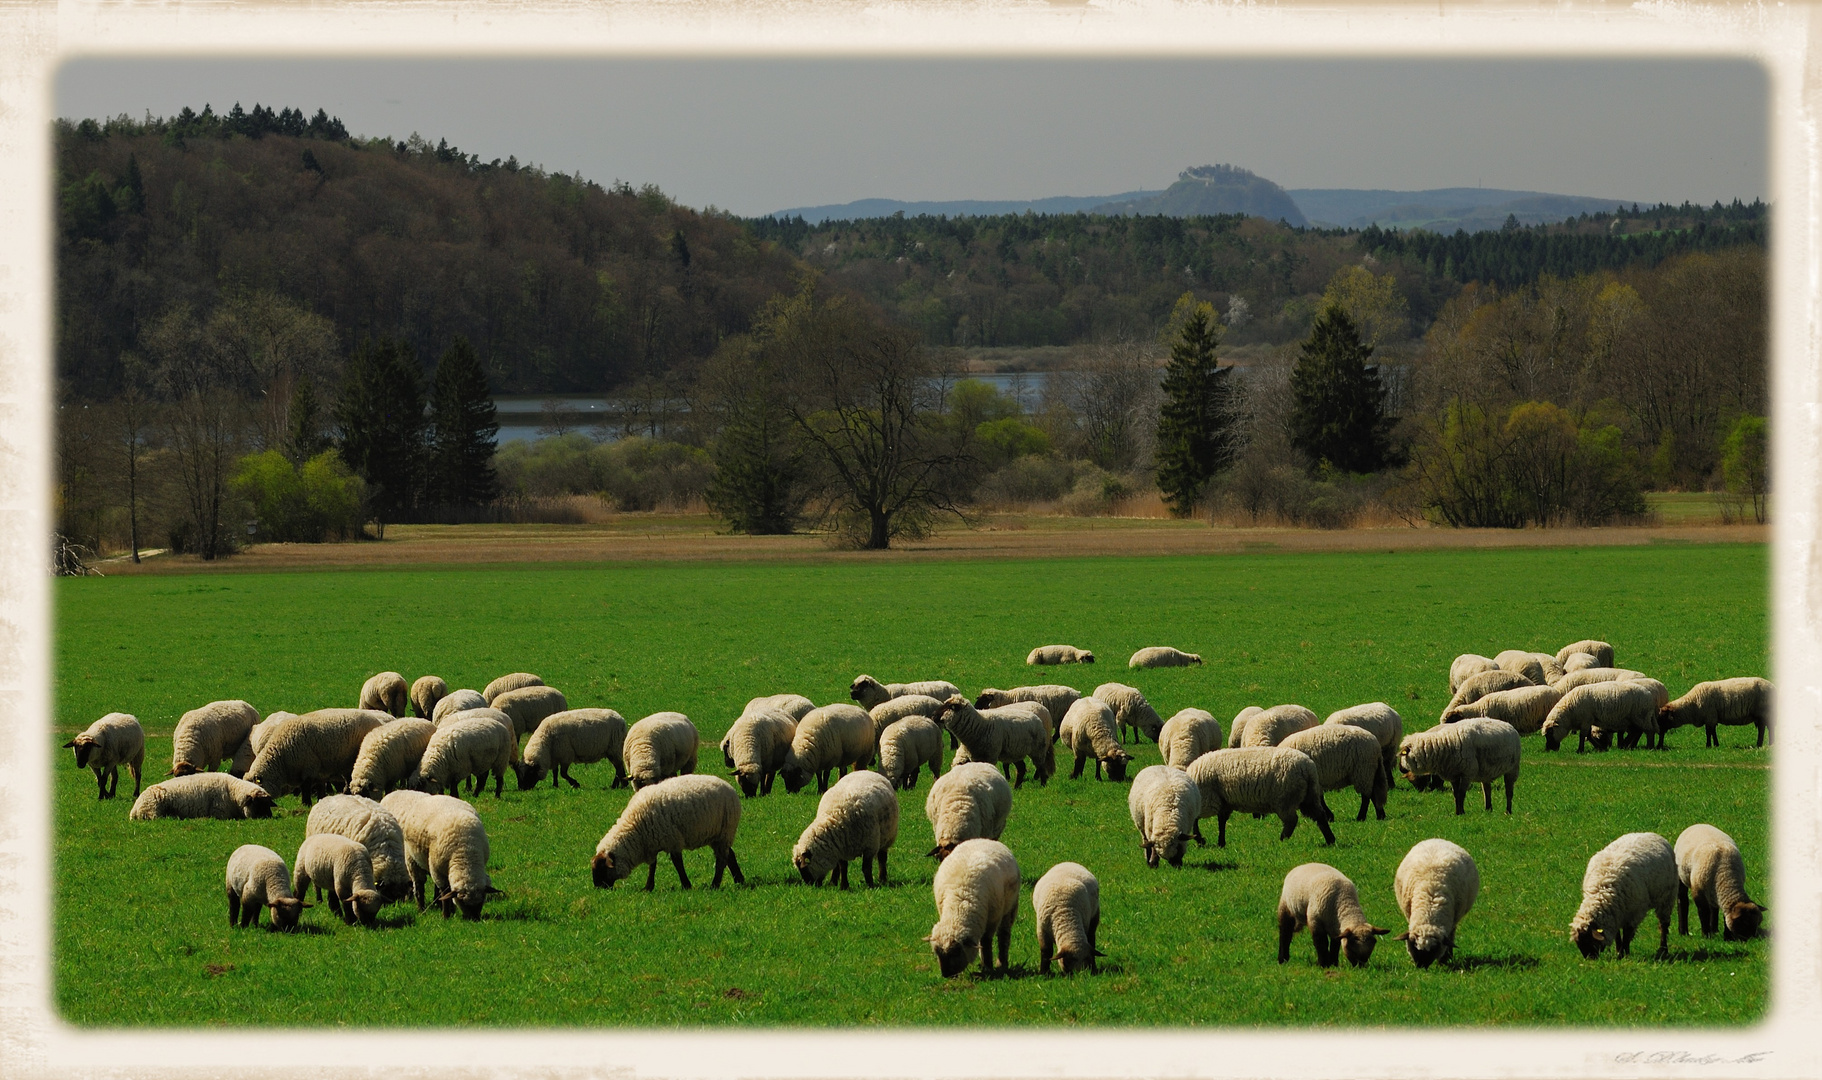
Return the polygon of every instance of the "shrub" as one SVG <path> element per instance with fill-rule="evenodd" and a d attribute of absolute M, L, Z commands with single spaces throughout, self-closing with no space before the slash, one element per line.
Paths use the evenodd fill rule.
<path fill-rule="evenodd" d="M 1047 455 L 1027 454 L 1016 458 L 984 478 L 976 492 L 976 502 L 988 505 L 1022 504 L 1052 502 L 1062 498 L 1073 489 L 1079 468 L 1090 465 Z"/>
<path fill-rule="evenodd" d="M 1725 491 L 1731 495 L 1751 502 L 1755 520 L 1762 524 L 1767 520 L 1766 503 L 1769 488 L 1767 418 L 1751 415 L 1742 415 L 1735 421 L 1722 442 L 1721 467 Z"/>
<path fill-rule="evenodd" d="M 582 434 L 571 433 L 530 442 L 516 441 L 507 444 L 495 455 L 494 464 L 503 493 L 516 499 L 599 494 L 608 497 L 623 511 L 651 510 L 661 507 L 680 507 L 701 496 L 713 475 L 713 464 L 706 450 L 680 443 L 635 436 L 606 444 L 597 444 Z"/>
<path fill-rule="evenodd" d="M 1570 523 L 1592 525 L 1645 514 L 1646 508 L 1633 463 L 1622 443 L 1619 429 L 1586 415 L 1580 418 L 1549 402 L 1525 402 L 1500 410 L 1459 402 L 1450 406 L 1440 424 L 1432 424 L 1420 435 L 1409 472 L 1419 503 L 1442 522 L 1459 527 L 1516 527 Z"/>
<path fill-rule="evenodd" d="M 231 482 L 233 492 L 249 504 L 263 539 L 290 542 L 321 542 L 332 535 L 341 540 L 360 532 L 366 493 L 365 483 L 348 468 L 334 449 L 324 451 L 298 467 L 276 449 L 243 457 Z M 172 546 L 181 551 L 188 538 L 172 533 Z"/>

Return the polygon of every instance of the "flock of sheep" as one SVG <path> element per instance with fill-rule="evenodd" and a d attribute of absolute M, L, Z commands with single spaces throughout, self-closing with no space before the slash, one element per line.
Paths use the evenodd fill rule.
<path fill-rule="evenodd" d="M 1087 694 L 1059 684 L 983 690 L 971 700 L 948 681 L 885 685 L 863 674 L 849 686 L 852 701 L 821 706 L 795 693 L 753 698 L 720 743 L 734 782 L 695 773 L 701 737 L 684 714 L 662 711 L 629 726 L 614 709 L 570 709 L 564 695 L 527 672 L 503 676 L 478 692 L 385 671 L 363 685 L 358 707 L 260 716 L 247 701 L 218 701 L 184 714 L 174 730 L 171 778 L 140 790 L 146 737 L 134 716 L 112 712 L 65 745 L 96 777 L 100 799 L 113 798 L 123 764 L 135 779 L 131 819 L 271 817 L 274 800 L 296 793 L 309 808 L 305 839 L 290 866 L 272 849 L 244 844 L 229 857 L 224 878 L 231 926 L 256 924 L 262 907 L 280 929 L 295 926 L 311 889 L 345 922 L 372 925 L 381 906 L 407 898 L 476 920 L 492 894 L 485 826 L 461 793 L 501 792 L 509 769 L 522 789 L 568 780 L 572 765 L 611 761 L 615 785 L 635 791 L 591 858 L 593 884 L 607 888 L 645 866 L 650 890 L 663 854 L 689 889 L 682 853 L 707 846 L 715 857 L 714 884 L 746 881 L 734 851 L 742 798 L 768 795 L 779 777 L 793 795 L 815 780 L 821 801 L 790 855 L 805 882 L 848 884 L 849 865 L 858 857 L 866 884 L 883 883 L 899 824 L 898 789 L 912 789 L 926 767 L 934 779 L 924 806 L 934 834 L 936 924 L 927 938 L 945 977 L 1007 959 L 1021 882 L 1016 857 L 999 839 L 1027 776 L 1044 785 L 1056 774 L 1058 747 L 1074 757 L 1073 779 L 1093 760 L 1097 779 L 1125 780 L 1127 738 L 1155 740 L 1164 760 L 1133 777 L 1127 802 L 1147 866 L 1181 865 L 1189 842 L 1205 843 L 1199 821 L 1215 817 L 1221 847 L 1231 814 L 1277 815 L 1288 839 L 1302 816 L 1335 842 L 1325 793 L 1350 787 L 1380 820 L 1397 772 L 1417 788 L 1452 786 L 1458 815 L 1471 785 L 1481 784 L 1490 811 L 1493 781 L 1503 780 L 1508 814 L 1521 762 L 1520 735 L 1540 731 L 1550 751 L 1574 731 L 1579 747 L 1664 746 L 1664 734 L 1678 726 L 1702 726 L 1713 746 L 1718 725 L 1755 725 L 1762 746 L 1770 714 L 1771 684 L 1755 677 L 1701 683 L 1673 702 L 1659 681 L 1614 665 L 1611 645 L 1582 640 L 1553 655 L 1520 651 L 1457 657 L 1449 671 L 1453 696 L 1435 727 L 1405 735 L 1401 715 L 1381 701 L 1339 710 L 1322 722 L 1302 705 L 1244 708 L 1227 727 L 1196 707 L 1163 720 L 1137 688 L 1110 682 Z M 1570 937 L 1588 958 L 1612 942 L 1623 957 L 1646 914 L 1657 913 L 1663 957 L 1673 899 L 1685 934 L 1691 898 L 1707 935 L 1723 920 L 1728 938 L 1753 937 L 1766 910 L 1747 896 L 1740 850 L 1720 829 L 1697 823 L 1671 844 L 1653 833 L 1627 833 L 1591 858 Z M 1451 956 L 1457 924 L 1474 904 L 1480 877 L 1470 853 L 1444 838 L 1417 843 L 1396 869 L 1393 890 L 1409 928 L 1398 936 L 1419 968 Z M 1309 862 L 1286 875 L 1277 910 L 1280 963 L 1297 932 L 1309 928 L 1320 965 L 1366 964 L 1383 929 L 1365 919 L 1355 884 L 1333 867 Z M 1032 895 L 1044 972 L 1056 958 L 1066 973 L 1096 968 L 1100 885 L 1088 868 L 1064 861 L 1039 878 Z M 1130 667 L 1199 665 L 1197 655 L 1154 646 L 1133 655 Z M 1040 646 L 1028 664 L 1093 663 L 1094 654 L 1068 646 Z M 955 754 L 944 770 L 944 736 Z"/>

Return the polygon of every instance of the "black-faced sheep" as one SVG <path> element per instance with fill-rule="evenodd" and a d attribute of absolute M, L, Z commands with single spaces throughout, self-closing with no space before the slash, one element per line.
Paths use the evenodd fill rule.
<path fill-rule="evenodd" d="M 868 712 L 873 724 L 876 758 L 885 734 L 893 725 L 913 716 L 934 720 L 939 716 L 942 710 L 942 701 L 919 693 L 890 699 L 871 708 Z"/>
<path fill-rule="evenodd" d="M 921 716 L 910 716 L 890 727 L 882 734 L 879 750 L 880 770 L 894 785 L 908 790 L 915 788 L 919 769 L 927 765 L 933 780 L 942 776 L 942 732 L 933 721 Z"/>
<path fill-rule="evenodd" d="M 1646 677 L 1643 673 L 1635 670 L 1610 667 L 1590 667 L 1567 673 L 1553 684 L 1558 691 L 1565 694 L 1576 687 L 1606 682 L 1628 681 Z"/>
<path fill-rule="evenodd" d="M 345 837 L 362 844 L 369 854 L 377 888 L 388 903 L 399 901 L 413 894 L 406 855 L 403 829 L 396 815 L 385 805 L 355 795 L 333 795 L 316 802 L 307 819 L 305 835 L 332 834 Z M 397 807 L 429 796 L 420 792 L 406 791 L 387 794 L 386 799 Z"/>
<path fill-rule="evenodd" d="M 420 677 L 411 684 L 408 694 L 413 716 L 428 720 L 433 718 L 435 706 L 449 693 L 449 687 L 443 678 L 432 675 L 426 675 Z"/>
<path fill-rule="evenodd" d="M 1539 658 L 1541 654 L 1535 654 L 1525 650 L 1505 650 L 1494 657 L 1495 662 L 1501 670 L 1520 676 L 1533 685 L 1547 683 L 1546 670 Z M 1557 677 L 1561 675 L 1560 665 L 1555 664 L 1554 657 L 1548 657 L 1554 666 Z"/>
<path fill-rule="evenodd" d="M 486 898 L 504 893 L 492 885 L 486 866 L 490 852 L 488 838 L 480 817 L 469 804 L 453 796 L 416 793 L 416 799 L 399 799 L 400 791 L 389 795 L 384 804 L 396 814 L 405 836 L 407 862 L 419 910 L 425 910 L 427 895 L 439 905 L 446 920 L 459 909 L 465 921 L 479 920 Z"/>
<path fill-rule="evenodd" d="M 1016 787 L 1022 786 L 1026 776 L 1028 758 L 1040 785 L 1045 785 L 1054 768 L 1054 747 L 1049 715 L 1036 702 L 1020 702 L 997 709 L 977 710 L 959 693 L 947 699 L 936 721 L 939 726 L 957 737 L 966 750 L 967 760 L 1016 768 Z"/>
<path fill-rule="evenodd" d="M 257 926 L 260 908 L 271 908 L 271 926 L 276 930 L 287 931 L 295 928 L 302 909 L 312 906 L 293 895 L 285 862 L 274 850 L 258 845 L 246 844 L 236 849 L 228 861 L 224 875 L 230 927 Z"/>
<path fill-rule="evenodd" d="M 1717 726 L 1755 725 L 1758 735 L 1756 745 L 1762 747 L 1771 722 L 1772 684 L 1763 678 L 1743 677 L 1698 683 L 1682 696 L 1664 706 L 1659 713 L 1660 731 L 1681 726 L 1703 727 L 1706 731 L 1705 746 L 1719 746 Z"/>
<path fill-rule="evenodd" d="M 1404 727 L 1401 715 L 1384 702 L 1372 702 L 1345 708 L 1332 713 L 1324 720 L 1324 724 L 1344 724 L 1371 732 L 1380 744 L 1388 789 L 1395 786 L 1397 749 L 1403 737 Z"/>
<path fill-rule="evenodd" d="M 357 709 L 380 711 L 396 717 L 405 716 L 408 704 L 408 686 L 399 672 L 387 671 L 376 674 L 365 681 L 361 689 Z"/>
<path fill-rule="evenodd" d="M 943 701 L 962 692 L 952 683 L 940 680 L 898 684 L 882 684 L 871 676 L 864 674 L 855 678 L 850 685 L 849 696 L 863 708 L 870 709 L 888 700 L 909 695 L 921 695 Z"/>
<path fill-rule="evenodd" d="M 98 783 L 98 799 L 114 798 L 118 786 L 119 766 L 126 765 L 134 780 L 133 797 L 140 795 L 145 746 L 145 733 L 134 715 L 116 712 L 104 715 L 62 747 L 73 749 L 77 768 L 90 768 Z"/>
<path fill-rule="evenodd" d="M 307 891 L 314 883 L 318 900 L 322 900 L 324 888 L 328 889 L 330 910 L 349 925 L 360 924 L 371 927 L 385 899 L 374 886 L 374 871 L 369 853 L 361 843 L 339 835 L 320 833 L 306 838 L 300 848 L 295 862 L 293 889 L 300 898 L 308 895 Z"/>
<path fill-rule="evenodd" d="M 268 715 L 264 720 L 254 726 L 234 752 L 229 771 L 231 775 L 243 778 L 267 739 L 285 721 L 296 718 L 297 714 L 280 710 Z"/>
<path fill-rule="evenodd" d="M 788 714 L 771 708 L 749 706 L 730 728 L 720 745 L 726 765 L 731 769 L 744 797 L 769 794 L 776 776 L 788 759 L 797 724 Z"/>
<path fill-rule="evenodd" d="M 1305 927 L 1309 927 L 1319 966 L 1336 967 L 1343 951 L 1352 966 L 1366 966 L 1379 937 L 1390 931 L 1373 925 L 1365 918 L 1354 883 L 1334 867 L 1319 863 L 1306 863 L 1292 869 L 1284 880 L 1276 912 L 1278 931 L 1278 963 L 1288 963 L 1292 938 Z"/>
<path fill-rule="evenodd" d="M 271 818 L 273 798 L 262 786 L 222 773 L 198 773 L 168 779 L 146 787 L 136 799 L 129 813 L 129 820 L 180 819 L 209 818 L 223 820 L 250 818 Z"/>
<path fill-rule="evenodd" d="M 1017 687 L 1007 691 L 991 688 L 984 689 L 974 702 L 976 709 L 997 708 L 1018 702 L 1035 702 L 1042 705 L 1054 721 L 1060 735 L 1061 721 L 1072 705 L 1083 697 L 1081 692 L 1072 687 L 1056 684 Z"/>
<path fill-rule="evenodd" d="M 1476 654 L 1461 654 L 1455 658 L 1450 667 L 1450 691 L 1452 695 L 1458 691 L 1461 684 L 1474 675 L 1489 671 L 1499 670 L 1499 666 L 1492 658 Z"/>
<path fill-rule="evenodd" d="M 1316 727 L 1320 724 L 1314 712 L 1300 705 L 1284 704 L 1264 710 L 1248 718 L 1240 745 L 1249 748 L 1270 747 L 1278 745 L 1289 735 Z"/>
<path fill-rule="evenodd" d="M 875 885 L 873 867 L 877 859 L 880 886 L 887 883 L 887 852 L 897 839 L 899 823 L 899 806 L 892 782 L 876 773 L 856 770 L 839 780 L 821 797 L 815 819 L 804 829 L 792 851 L 792 862 L 806 883 L 818 886 L 831 874 L 842 889 L 849 889 L 849 864 L 855 857 L 861 860 L 864 879 L 869 888 Z"/>
<path fill-rule="evenodd" d="M 1730 836 L 1710 825 L 1696 823 L 1680 833 L 1674 848 L 1678 881 L 1678 932 L 1688 935 L 1688 908 L 1692 897 L 1697 909 L 1703 936 L 1711 936 L 1724 918 L 1723 940 L 1749 940 L 1757 935 L 1767 909 L 1750 899 L 1744 888 L 1744 863 L 1739 849 Z"/>
<path fill-rule="evenodd" d="M 1445 707 L 1443 711 L 1469 704 L 1490 693 L 1536 684 L 1524 676 L 1501 669 L 1478 672 L 1464 680 Z"/>
<path fill-rule="evenodd" d="M 1313 760 L 1299 750 L 1277 747 L 1226 749 L 1206 753 L 1190 765 L 1185 775 L 1198 786 L 1201 802 L 1200 817 L 1217 817 L 1219 846 L 1225 847 L 1225 825 L 1234 812 L 1277 815 L 1282 823 L 1281 841 L 1289 839 L 1295 831 L 1299 813 L 1316 823 L 1328 845 L 1336 842 L 1330 823 L 1334 817 L 1324 801 L 1319 772 Z M 1200 844 L 1204 842 L 1198 826 L 1192 833 Z"/>
<path fill-rule="evenodd" d="M 1142 737 L 1156 742 L 1164 722 L 1140 690 L 1124 684 L 1106 683 L 1096 687 L 1092 696 L 1105 702 L 1113 709 L 1117 728 L 1123 742 L 1125 729 L 1132 728 L 1135 743 Z"/>
<path fill-rule="evenodd" d="M 1582 903 L 1571 923 L 1571 938 L 1586 959 L 1595 959 L 1610 941 L 1615 943 L 1619 958 L 1627 957 L 1635 932 L 1648 913 L 1655 911 L 1660 925 L 1660 944 L 1655 958 L 1667 960 L 1670 917 L 1678 886 L 1677 859 L 1670 844 L 1656 833 L 1638 832 L 1621 836 L 1591 857 L 1584 877 Z"/>
<path fill-rule="evenodd" d="M 1246 728 L 1253 718 L 1265 712 L 1264 708 L 1257 706 L 1247 706 L 1240 710 L 1233 719 L 1228 730 L 1227 748 L 1231 749 L 1240 748 L 1245 735 Z"/>
<path fill-rule="evenodd" d="M 439 729 L 429 721 L 420 719 L 401 719 L 374 729 L 365 736 L 351 772 L 347 793 L 375 800 L 403 782 L 417 770 L 426 748 Z"/>
<path fill-rule="evenodd" d="M 183 714 L 173 732 L 173 762 L 171 775 L 182 776 L 214 770 L 222 760 L 231 758 L 260 718 L 252 705 L 242 700 L 234 699 L 213 702 Z"/>
<path fill-rule="evenodd" d="M 795 794 L 815 778 L 818 794 L 828 791 L 831 771 L 839 776 L 850 770 L 863 768 L 872 760 L 874 748 L 873 721 L 868 713 L 853 705 L 834 703 L 811 711 L 797 724 L 785 762 L 779 771 L 789 793 Z"/>
<path fill-rule="evenodd" d="M 1365 729 L 1344 724 L 1322 724 L 1287 736 L 1279 745 L 1304 752 L 1315 762 L 1322 787 L 1325 792 L 1352 786 L 1361 799 L 1356 821 L 1365 821 L 1370 803 L 1381 821 L 1386 819 L 1387 782 L 1382 750 L 1376 736 Z"/>
<path fill-rule="evenodd" d="M 1202 665 L 1201 655 L 1184 652 L 1171 647 L 1154 646 L 1142 648 L 1135 652 L 1129 660 L 1129 668 L 1158 668 Z"/>
<path fill-rule="evenodd" d="M 503 675 L 491 681 L 481 692 L 485 704 L 491 706 L 499 695 L 521 688 L 544 685 L 544 681 L 538 675 L 522 672 Z"/>
<path fill-rule="evenodd" d="M 933 880 L 933 892 L 939 918 L 926 940 L 931 944 L 944 979 L 959 975 L 979 955 L 983 978 L 992 972 L 992 948 L 987 935 L 996 934 L 1002 971 L 1007 968 L 1011 934 L 1018 906 L 1019 876 L 1018 863 L 1008 848 L 995 839 L 972 839 L 958 845 L 938 869 Z"/>
<path fill-rule="evenodd" d="M 1095 761 L 1097 781 L 1105 777 L 1115 781 L 1124 781 L 1126 768 L 1132 757 L 1120 745 L 1112 707 L 1093 696 L 1080 699 L 1071 705 L 1059 727 L 1062 746 L 1074 755 L 1075 762 L 1070 779 L 1079 779 L 1089 758 Z"/>
<path fill-rule="evenodd" d="M 599 843 L 590 867 L 594 886 L 610 889 L 616 881 L 629 877 L 640 864 L 649 865 L 647 892 L 655 888 L 656 861 L 659 854 L 668 853 L 683 889 L 691 889 L 681 853 L 708 845 L 716 858 L 712 887 L 720 888 L 724 872 L 731 872 L 736 885 L 746 882 L 732 847 L 741 817 L 741 798 L 732 785 L 717 776 L 684 774 L 637 789 L 612 827 Z"/>
<path fill-rule="evenodd" d="M 1141 770 L 1134 779 L 1128 796 L 1129 814 L 1140 835 L 1143 856 L 1147 866 L 1155 869 L 1162 860 L 1175 868 L 1180 868 L 1189 842 L 1196 830 L 1202 812 L 1200 790 L 1184 771 L 1165 765 L 1153 765 Z"/>
<path fill-rule="evenodd" d="M 695 772 L 700 741 L 697 730 L 685 715 L 677 712 L 659 712 L 636 722 L 627 732 L 623 742 L 623 752 L 627 774 L 635 791 L 665 779 Z"/>
<path fill-rule="evenodd" d="M 1049 645 L 1036 647 L 1028 654 L 1026 661 L 1027 665 L 1054 665 L 1078 663 L 1094 664 L 1095 658 L 1092 652 L 1067 645 Z"/>
<path fill-rule="evenodd" d="M 1223 742 L 1222 726 L 1208 711 L 1196 708 L 1184 708 L 1166 721 L 1159 734 L 1158 746 L 1166 764 L 1183 769 L 1203 754 L 1221 747 Z"/>
<path fill-rule="evenodd" d="M 1457 816 L 1464 813 L 1466 791 L 1476 782 L 1483 786 L 1486 810 L 1492 810 L 1492 780 L 1504 778 L 1507 814 L 1512 812 L 1513 790 L 1520 771 L 1521 743 L 1516 729 L 1501 720 L 1468 719 L 1407 735 L 1400 745 L 1399 770 L 1415 785 L 1419 776 L 1436 776 L 1453 786 Z"/>
<path fill-rule="evenodd" d="M 963 842 L 975 838 L 998 839 L 1007 824 L 1012 803 L 1013 792 L 1010 784 L 993 765 L 975 762 L 953 767 L 933 784 L 926 800 L 925 813 L 932 826 L 935 845 L 928 854 L 942 861 Z"/>
<path fill-rule="evenodd" d="M 568 773 L 571 765 L 596 763 L 606 758 L 612 765 L 616 774 L 609 787 L 618 788 L 628 785 L 623 746 L 628 729 L 624 718 L 613 709 L 587 708 L 564 711 L 546 718 L 526 743 L 523 761 L 514 766 L 520 791 L 534 788 L 548 772 L 555 789 L 559 776 L 575 788 L 582 786 Z"/>
<path fill-rule="evenodd" d="M 246 774 L 246 779 L 268 790 L 275 798 L 298 792 L 306 805 L 331 785 L 347 786 L 365 735 L 392 719 L 389 714 L 367 710 L 345 709 L 322 709 L 286 721 L 269 736 Z"/>
<path fill-rule="evenodd" d="M 1479 878 L 1476 865 L 1467 851 L 1446 839 L 1434 838 L 1419 842 L 1408 852 L 1395 871 L 1394 890 L 1399 908 L 1409 926 L 1393 939 L 1405 942 L 1410 956 L 1419 969 L 1425 969 L 1438 959 L 1447 962 L 1452 956 L 1458 923 L 1471 909 L 1478 894 Z"/>
<path fill-rule="evenodd" d="M 1100 914 L 1098 879 L 1081 864 L 1064 861 L 1052 867 L 1033 885 L 1033 904 L 1040 950 L 1040 972 L 1048 976 L 1053 957 L 1059 961 L 1065 976 L 1084 969 L 1094 973 L 1098 972 L 1097 958 L 1106 955 L 1098 949 L 1097 938 Z"/>

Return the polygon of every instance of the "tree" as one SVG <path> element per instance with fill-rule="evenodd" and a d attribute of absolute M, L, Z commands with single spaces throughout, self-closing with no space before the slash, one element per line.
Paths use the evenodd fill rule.
<path fill-rule="evenodd" d="M 146 440 L 153 421 L 156 404 L 147 393 L 145 368 L 142 361 L 130 355 L 123 358 L 123 389 L 112 405 L 117 423 L 116 434 L 123 459 L 128 509 L 131 558 L 134 563 L 141 562 L 139 525 L 142 496 L 140 490 L 140 474 L 146 451 Z"/>
<path fill-rule="evenodd" d="M 1290 418 L 1291 445 L 1309 456 L 1313 464 L 1356 473 L 1374 472 L 1387 463 L 1390 421 L 1384 412 L 1385 390 L 1375 369 L 1366 363 L 1373 349 L 1363 343 L 1350 318 L 1340 307 L 1329 306 L 1318 316 L 1292 370 L 1291 385 L 1294 403 Z"/>
<path fill-rule="evenodd" d="M 416 507 L 420 493 L 425 441 L 425 403 L 419 367 L 408 344 L 383 338 L 376 343 L 363 342 L 346 367 L 342 392 L 335 410 L 342 459 L 369 484 L 371 511 L 382 538 L 386 522 L 401 520 Z"/>
<path fill-rule="evenodd" d="M 316 456 L 329 446 L 329 440 L 323 435 L 324 417 L 316 396 L 314 380 L 305 376 L 300 378 L 295 388 L 290 408 L 290 429 L 285 442 L 285 456 L 295 465 L 300 465 Z"/>
<path fill-rule="evenodd" d="M 1058 425 L 1067 429 L 1071 450 L 1103 469 L 1117 472 L 1131 469 L 1145 457 L 1144 435 L 1154 428 L 1153 418 L 1158 394 L 1157 371 L 1146 346 L 1131 340 L 1095 346 L 1078 370 L 1053 372 L 1045 386 L 1046 411 L 1068 417 Z"/>
<path fill-rule="evenodd" d="M 1761 416 L 1743 415 L 1736 420 L 1723 442 L 1721 462 L 1726 491 L 1737 496 L 1745 496 L 1751 500 L 1756 521 L 1762 524 L 1767 520 L 1768 470 L 1768 450 L 1767 419 Z"/>
<path fill-rule="evenodd" d="M 1222 329 L 1210 303 L 1195 304 L 1171 349 L 1162 388 L 1164 396 L 1158 418 L 1155 457 L 1158 484 L 1174 517 L 1190 515 L 1210 479 L 1231 464 L 1234 458 L 1231 368 L 1218 368 L 1216 354 Z"/>
<path fill-rule="evenodd" d="M 293 429 L 290 414 L 297 384 L 302 380 L 331 378 L 336 364 L 337 344 L 333 323 L 278 294 L 264 290 L 231 294 L 209 317 L 204 337 L 224 375 L 237 383 L 244 396 L 256 405 L 254 439 L 261 450 L 282 448 Z"/>
<path fill-rule="evenodd" d="M 1398 289 L 1394 275 L 1375 275 L 1364 266 L 1349 265 L 1336 272 L 1326 286 L 1322 299 L 1324 307 L 1335 306 L 1345 311 L 1356 326 L 1365 344 L 1372 349 L 1403 334 L 1408 315 L 1408 304 Z"/>
<path fill-rule="evenodd" d="M 470 506 L 491 502 L 500 491 L 491 460 L 497 448 L 498 427 L 496 410 L 481 361 L 464 336 L 457 336 L 440 360 L 435 373 L 430 402 L 429 489 L 433 500 L 447 505 Z"/>
<path fill-rule="evenodd" d="M 167 442 L 175 458 L 187 514 L 187 527 L 173 534 L 173 547 L 193 551 L 207 561 L 233 551 L 233 538 L 226 528 L 230 473 L 238 457 L 244 428 L 244 405 L 228 372 L 222 370 L 218 353 L 205 346 L 204 333 L 186 304 L 167 311 L 144 335 L 145 342 L 160 362 L 160 375 L 169 406 L 165 411 Z"/>
<path fill-rule="evenodd" d="M 785 384 L 775 351 L 768 352 L 765 342 L 743 334 L 725 342 L 709 360 L 698 383 L 696 411 L 712 420 L 718 429 L 709 447 L 716 470 L 705 491 L 706 501 L 735 531 L 758 535 L 789 534 L 805 520 L 816 484 L 807 445 L 785 406 Z"/>

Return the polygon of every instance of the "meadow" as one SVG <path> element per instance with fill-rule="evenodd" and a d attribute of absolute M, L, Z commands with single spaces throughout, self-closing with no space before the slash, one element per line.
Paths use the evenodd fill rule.
<path fill-rule="evenodd" d="M 790 691 L 831 703 L 863 671 L 888 682 L 943 677 L 967 690 L 1060 681 L 1088 690 L 1109 679 L 1138 685 L 1164 717 L 1193 704 L 1227 722 L 1243 705 L 1300 702 L 1319 713 L 1380 699 L 1401 710 L 1408 731 L 1431 725 L 1446 699 L 1452 657 L 1600 638 L 1676 694 L 1702 680 L 1768 672 L 1767 549 L 1758 543 L 1635 547 L 786 565 L 554 564 L 59 580 L 57 595 L 55 758 L 54 1003 L 68 1022 L 89 1026 L 1162 1025 L 1721 1025 L 1753 1023 L 1765 1010 L 1770 943 L 1672 936 L 1670 962 L 1652 962 L 1657 924 L 1648 917 L 1631 958 L 1583 961 L 1566 934 L 1588 857 L 1621 833 L 1715 823 L 1741 844 L 1755 900 L 1769 892 L 1768 750 L 1753 749 L 1751 728 L 1722 729 L 1722 747 L 1703 750 L 1700 731 L 1677 730 L 1665 751 L 1548 754 L 1529 736 L 1513 816 L 1481 811 L 1477 791 L 1459 819 L 1448 795 L 1393 789 L 1386 821 L 1355 822 L 1352 791 L 1329 793 L 1339 843 L 1329 848 L 1307 821 L 1281 843 L 1276 819 L 1234 818 L 1225 847 L 1192 848 L 1182 869 L 1146 869 L 1122 784 L 1059 776 L 1018 791 L 1005 836 L 1025 881 L 1008 978 L 942 980 L 924 937 L 934 921 L 926 775 L 906 793 L 888 888 L 814 889 L 797 879 L 788 851 L 816 810 L 815 788 L 746 800 L 736 848 L 750 884 L 711 891 L 707 849 L 685 855 L 696 889 L 682 892 L 666 859 L 655 890 L 591 888 L 588 859 L 628 798 L 605 763 L 573 770 L 583 785 L 476 798 L 492 842 L 491 877 L 504 891 L 477 924 L 394 905 L 375 929 L 347 928 L 315 906 L 296 935 L 228 928 L 221 870 L 236 845 L 260 843 L 293 860 L 306 813 L 287 797 L 272 821 L 128 823 L 130 777 L 110 803 L 58 745 L 106 711 L 133 712 L 148 729 L 147 782 L 169 769 L 171 728 L 182 711 L 216 698 L 247 698 L 262 712 L 353 705 L 364 678 L 386 669 L 477 687 L 504 671 L 534 670 L 579 706 L 611 706 L 631 720 L 668 708 L 688 713 L 704 736 L 698 771 L 726 775 L 716 744 L 750 696 Z M 1449 963 L 1420 972 L 1389 938 L 1365 968 L 1318 969 L 1307 933 L 1278 966 L 1273 911 L 1285 872 L 1304 861 L 1328 862 L 1351 876 L 1374 923 L 1402 931 L 1391 875 L 1410 845 L 1433 835 L 1456 840 L 1477 859 L 1483 886 Z M 1061 860 L 1082 862 L 1101 879 L 1100 975 L 1040 978 L 1028 888 Z M 1204 656 L 1201 668 L 1128 671 L 1124 658 L 1149 644 L 1172 644 Z M 1094 649 L 1096 666 L 1028 669 L 1025 652 L 1050 641 Z M 1159 760 L 1147 742 L 1132 770 Z"/>

